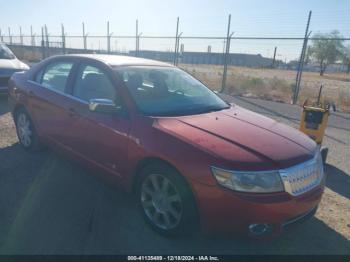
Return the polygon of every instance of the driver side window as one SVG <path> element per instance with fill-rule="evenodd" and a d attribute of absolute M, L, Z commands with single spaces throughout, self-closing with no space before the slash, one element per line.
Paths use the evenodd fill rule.
<path fill-rule="evenodd" d="M 105 73 L 97 67 L 89 65 L 81 65 L 75 83 L 73 90 L 73 96 L 88 102 L 92 99 L 108 99 L 116 102 L 117 95 L 115 86 L 113 84 Z"/>

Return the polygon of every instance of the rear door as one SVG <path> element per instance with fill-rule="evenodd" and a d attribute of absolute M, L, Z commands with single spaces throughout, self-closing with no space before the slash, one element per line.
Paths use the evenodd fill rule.
<path fill-rule="evenodd" d="M 65 136 L 69 133 L 69 129 L 72 124 L 72 119 L 67 112 L 67 104 L 70 99 L 67 95 L 67 89 L 72 79 L 72 73 L 76 63 L 74 59 L 58 59 L 49 63 L 40 70 L 32 81 L 29 81 L 30 87 L 28 97 L 28 102 L 30 110 L 40 135 L 44 136 L 47 140 L 61 144 L 65 144 Z"/>

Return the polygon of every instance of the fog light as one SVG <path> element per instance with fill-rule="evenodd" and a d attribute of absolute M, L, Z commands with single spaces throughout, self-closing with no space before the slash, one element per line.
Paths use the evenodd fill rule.
<path fill-rule="evenodd" d="M 253 224 L 249 225 L 249 230 L 252 234 L 257 235 L 261 235 L 265 233 L 269 230 L 269 225 L 265 224 Z"/>

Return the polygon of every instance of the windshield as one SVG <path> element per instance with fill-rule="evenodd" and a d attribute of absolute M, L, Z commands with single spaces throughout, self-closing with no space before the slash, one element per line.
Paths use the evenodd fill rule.
<path fill-rule="evenodd" d="M 15 57 L 11 50 L 6 46 L 2 44 L 0 44 L 0 59 L 15 59 Z"/>
<path fill-rule="evenodd" d="M 117 72 L 123 80 L 137 105 L 140 111 L 147 115 L 164 116 L 168 116 L 187 115 L 204 113 L 221 110 L 229 107 L 229 105 L 221 99 L 213 92 L 193 77 L 180 69 L 169 67 L 139 66 L 130 66 L 122 68 L 118 68 Z"/>

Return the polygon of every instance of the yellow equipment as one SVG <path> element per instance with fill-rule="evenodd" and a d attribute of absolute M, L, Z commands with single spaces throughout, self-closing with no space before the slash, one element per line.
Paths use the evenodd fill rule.
<path fill-rule="evenodd" d="M 301 131 L 306 134 L 311 138 L 318 144 L 321 145 L 325 132 L 327 125 L 329 113 L 329 109 L 328 108 L 324 108 L 311 106 L 305 106 L 304 104 L 303 108 L 302 117 L 300 124 L 300 131 Z"/>
<path fill-rule="evenodd" d="M 321 98 L 322 87 L 321 85 L 316 105 L 307 105 L 307 101 L 304 102 L 302 115 L 300 123 L 300 131 L 307 135 L 311 138 L 319 145 L 323 160 L 325 164 L 328 152 L 328 148 L 321 148 L 323 138 L 325 134 L 325 130 L 327 126 L 329 114 L 330 114 L 329 107 Z"/>

